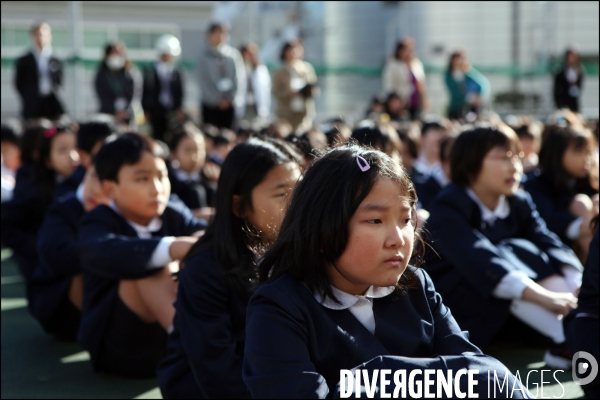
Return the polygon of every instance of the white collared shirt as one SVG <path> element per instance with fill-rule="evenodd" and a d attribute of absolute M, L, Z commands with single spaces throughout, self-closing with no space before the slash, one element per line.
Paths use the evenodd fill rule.
<path fill-rule="evenodd" d="M 498 204 L 494 210 L 490 210 L 478 197 L 472 189 L 468 188 L 467 193 L 471 199 L 473 199 L 479 207 L 481 212 L 481 220 L 492 227 L 497 219 L 503 219 L 507 218 L 510 214 L 510 206 L 506 199 L 506 195 L 501 195 Z"/>
<path fill-rule="evenodd" d="M 419 155 L 415 161 L 413 167 L 425 175 L 430 176 L 435 168 L 441 168 L 441 162 L 437 161 L 433 163 L 429 163 L 429 162 L 423 154 L 419 154 Z"/>
<path fill-rule="evenodd" d="M 170 247 L 175 238 L 174 236 L 166 236 L 161 238 L 160 242 L 155 249 L 147 266 L 148 269 L 162 268 L 174 260 L 170 257 Z M 151 220 L 149 224 L 145 226 L 138 224 L 125 218 L 127 222 L 137 233 L 138 237 L 147 239 L 152 237 L 152 232 L 156 232 L 162 228 L 162 220 L 160 217 L 156 217 Z M 122 214 L 112 199 L 109 203 L 109 207 L 122 216 Z"/>
<path fill-rule="evenodd" d="M 40 95 L 45 96 L 49 95 L 52 90 L 52 85 L 50 75 L 49 66 L 49 62 L 52 55 L 52 48 L 49 46 L 47 46 L 42 49 L 37 48 L 35 45 L 32 52 L 36 59 L 38 65 L 39 77 L 39 91 Z"/>
<path fill-rule="evenodd" d="M 188 181 L 196 182 L 200 182 L 201 180 L 200 176 L 199 171 L 194 171 L 196 172 L 189 173 L 178 168 L 173 168 L 174 172 L 175 175 L 177 179 L 183 182 L 190 182 Z"/>
<path fill-rule="evenodd" d="M 82 182 L 78 187 L 75 194 L 77 199 L 81 204 L 82 206 L 86 206 L 84 204 L 84 182 Z"/>
<path fill-rule="evenodd" d="M 370 286 L 366 293 L 362 296 L 350 294 L 331 286 L 332 292 L 341 304 L 338 304 L 328 297 L 324 297 L 317 293 L 314 295 L 316 300 L 322 305 L 327 308 L 335 310 L 341 310 L 348 309 L 357 319 L 364 326 L 374 335 L 375 329 L 375 321 L 373 311 L 373 299 L 387 296 L 395 290 L 395 286 L 383 287 Z"/>

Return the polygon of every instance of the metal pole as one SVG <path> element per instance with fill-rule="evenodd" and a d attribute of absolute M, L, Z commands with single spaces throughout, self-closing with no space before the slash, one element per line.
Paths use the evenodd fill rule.
<path fill-rule="evenodd" d="M 512 90 L 515 94 L 519 89 L 519 76 L 516 74 L 519 73 L 520 61 L 520 42 L 521 38 L 520 27 L 520 5 L 519 1 L 512 1 L 512 55 L 511 59 L 513 68 L 514 68 L 512 78 Z"/>
<path fill-rule="evenodd" d="M 82 74 L 81 65 L 80 66 L 83 44 L 83 35 L 82 22 L 83 18 L 81 1 L 69 1 L 71 29 L 72 49 L 73 71 L 73 87 L 72 91 L 73 107 L 73 116 L 78 119 L 83 116 L 84 108 L 81 86 L 83 78 Z"/>

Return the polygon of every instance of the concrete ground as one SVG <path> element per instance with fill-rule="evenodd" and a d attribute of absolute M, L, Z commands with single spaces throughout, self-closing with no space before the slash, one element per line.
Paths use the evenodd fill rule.
<path fill-rule="evenodd" d="M 1 281 L 1 398 L 161 398 L 155 379 L 139 380 L 121 379 L 93 373 L 88 355 L 78 344 L 60 342 L 45 333 L 36 321 L 28 314 L 23 283 L 19 275 L 9 249 L 2 249 Z M 536 398 L 582 398 L 583 392 L 572 380 L 570 371 L 556 373 L 556 377 L 562 384 L 557 383 L 553 376 L 553 371 L 544 373 L 543 393 L 539 389 L 542 369 L 550 370 L 544 366 L 543 357 L 544 350 L 525 347 L 518 345 L 503 344 L 489 349 L 488 353 L 502 361 L 514 374 L 518 373 L 524 383 L 529 372 L 529 389 Z"/>

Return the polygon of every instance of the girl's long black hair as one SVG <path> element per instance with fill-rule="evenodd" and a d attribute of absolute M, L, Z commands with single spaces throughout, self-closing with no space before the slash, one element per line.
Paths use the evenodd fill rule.
<path fill-rule="evenodd" d="M 540 179 L 545 182 L 551 187 L 553 192 L 558 196 L 572 190 L 587 192 L 591 190 L 598 190 L 597 164 L 592 166 L 590 176 L 578 179 L 574 179 L 564 168 L 562 162 L 564 154 L 568 148 L 572 146 L 575 150 L 592 151 L 595 139 L 589 130 L 579 130 L 569 127 L 563 127 L 556 125 L 548 126 L 543 135 L 543 140 L 539 155 L 539 165 L 541 170 Z M 575 187 L 571 184 L 575 180 Z"/>
<path fill-rule="evenodd" d="M 264 178 L 271 169 L 279 165 L 289 162 L 295 162 L 301 165 L 301 158 L 295 150 L 288 144 L 278 139 L 266 138 L 252 138 L 245 142 L 237 145 L 227 156 L 222 166 L 216 196 L 216 215 L 204 234 L 191 248 L 181 262 L 185 263 L 200 253 L 212 247 L 216 259 L 229 281 L 237 290 L 244 291 L 250 288 L 256 277 L 254 254 L 248 239 L 249 229 L 252 229 L 247 221 L 236 216 L 233 212 L 233 196 L 237 195 L 241 197 L 240 207 L 241 211 L 252 209 L 252 191 Z"/>
<path fill-rule="evenodd" d="M 416 222 L 417 194 L 406 171 L 385 154 L 379 151 L 362 147 L 355 144 L 348 144 L 328 151 L 310 167 L 295 189 L 276 242 L 267 252 L 259 266 L 259 281 L 263 282 L 276 279 L 286 273 L 305 284 L 311 292 L 323 294 L 336 301 L 331 289 L 327 273 L 327 267 L 335 262 L 343 253 L 347 245 L 349 237 L 349 223 L 356 209 L 372 189 L 378 179 L 387 178 L 397 183 L 409 201 Z M 423 249 L 419 234 L 415 227 L 415 250 L 411 262 L 418 264 L 422 261 L 422 255 L 417 254 L 419 246 Z M 411 270 L 407 268 L 397 287 L 409 287 L 413 278 Z M 357 156 L 363 157 L 370 165 L 369 170 L 362 172 L 357 163 Z"/>

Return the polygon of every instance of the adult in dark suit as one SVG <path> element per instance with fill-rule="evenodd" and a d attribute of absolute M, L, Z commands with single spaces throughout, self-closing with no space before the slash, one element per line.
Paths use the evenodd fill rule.
<path fill-rule="evenodd" d="M 32 50 L 18 59 L 16 64 L 15 85 L 22 102 L 22 119 L 42 118 L 57 119 L 64 112 L 64 108 L 58 97 L 57 92 L 62 84 L 63 68 L 61 61 L 53 55 L 51 44 L 52 39 L 50 26 L 44 22 L 33 24 L 31 31 L 31 37 L 34 45 Z"/>
<path fill-rule="evenodd" d="M 142 100 L 142 106 L 146 115 L 146 118 L 150 120 L 153 130 L 153 137 L 164 142 L 169 120 L 175 116 L 181 119 L 185 117 L 182 109 L 183 103 L 183 79 L 181 71 L 174 65 L 176 58 L 181 54 L 181 50 L 179 40 L 175 37 L 171 35 L 163 35 L 158 40 L 156 46 L 159 56 L 159 61 L 145 70 L 144 78 Z"/>
<path fill-rule="evenodd" d="M 555 103 L 557 108 L 567 108 L 575 112 L 579 112 L 579 100 L 582 88 L 584 71 L 579 59 L 579 55 L 575 49 L 567 49 L 564 58 L 564 66 L 555 76 L 554 87 L 553 91 Z"/>

